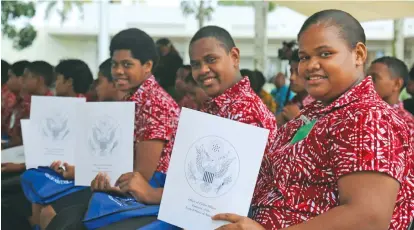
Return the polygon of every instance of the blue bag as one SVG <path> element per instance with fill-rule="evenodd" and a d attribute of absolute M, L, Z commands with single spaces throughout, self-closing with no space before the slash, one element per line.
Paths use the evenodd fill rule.
<path fill-rule="evenodd" d="M 88 188 L 84 186 L 75 186 L 73 180 L 65 180 L 60 174 L 56 172 L 52 169 L 48 167 L 39 167 L 36 169 L 30 169 L 24 172 L 21 176 L 21 185 L 24 193 L 26 197 L 31 203 L 44 204 L 48 204 L 62 197 L 75 192 Z"/>
<path fill-rule="evenodd" d="M 157 216 L 159 211 L 159 205 L 147 205 L 137 202 L 133 197 L 125 197 L 99 192 L 95 192 L 91 198 L 88 209 L 83 220 L 84 226 L 88 229 L 95 229 L 106 226 L 110 224 L 130 218 L 142 216 Z M 166 175 L 162 173 L 156 172 L 149 183 L 152 187 L 157 188 L 163 187 L 165 183 Z M 167 229 L 165 227 L 171 227 L 169 229 L 173 229 L 175 227 L 164 222 L 156 224 L 159 221 L 156 221 L 145 227 L 143 229 Z M 165 226 L 160 228 L 157 228 L 156 226 Z"/>

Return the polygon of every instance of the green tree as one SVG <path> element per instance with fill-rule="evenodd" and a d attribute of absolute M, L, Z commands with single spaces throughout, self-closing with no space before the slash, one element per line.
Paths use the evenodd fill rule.
<path fill-rule="evenodd" d="M 184 15 L 184 16 L 188 16 L 194 14 L 198 22 L 198 27 L 200 28 L 204 26 L 205 22 L 211 20 L 212 14 L 214 11 L 211 0 L 203 0 L 197 1 L 191 0 L 183 0 L 185 1 L 181 1 L 181 9 Z"/>
<path fill-rule="evenodd" d="M 1 1 L 1 14 L 2 34 L 11 39 L 13 43 L 13 47 L 16 49 L 21 50 L 31 45 L 36 37 L 37 33 L 33 26 L 30 23 L 30 19 L 33 18 L 36 12 L 35 8 L 35 4 L 32 2 L 10 1 Z M 22 22 L 24 27 L 20 28 L 16 25 L 16 21 Z"/>
<path fill-rule="evenodd" d="M 81 17 L 83 17 L 83 5 L 86 3 L 91 2 L 91 0 L 79 0 L 75 1 L 71 0 L 67 1 L 66 0 L 62 1 L 53 0 L 55 1 L 42 1 L 42 3 L 46 3 L 47 4 L 45 12 L 45 19 L 47 19 L 50 17 L 51 13 L 55 11 L 56 10 L 59 15 L 61 22 L 62 23 L 66 21 L 69 13 L 73 11 L 75 8 L 78 9 L 81 14 Z"/>

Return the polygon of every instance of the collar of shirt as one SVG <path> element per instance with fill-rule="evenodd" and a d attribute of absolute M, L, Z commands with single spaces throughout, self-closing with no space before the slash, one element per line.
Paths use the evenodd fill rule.
<path fill-rule="evenodd" d="M 138 88 L 135 93 L 130 96 L 131 97 L 127 97 L 128 99 L 126 100 L 131 101 L 137 101 L 133 99 L 138 99 L 140 98 L 139 95 L 141 92 L 146 90 L 147 89 L 151 89 L 152 86 L 156 84 L 156 81 L 154 76 L 152 75 L 144 81 Z"/>
<path fill-rule="evenodd" d="M 399 101 L 399 102 L 393 105 L 390 106 L 394 109 L 395 109 L 399 110 L 404 109 L 404 105 L 403 102 Z"/>
<path fill-rule="evenodd" d="M 242 92 L 251 91 L 252 91 L 248 77 L 245 77 L 242 79 L 232 87 L 228 89 L 222 94 L 214 98 L 207 102 L 206 103 L 206 108 L 215 105 L 218 107 L 222 107 L 226 102 L 227 101 L 231 101 L 235 100 L 241 96 Z"/>
<path fill-rule="evenodd" d="M 312 103 L 305 109 L 314 114 L 316 112 L 322 115 L 331 112 L 336 109 L 346 106 L 358 100 L 366 98 L 378 97 L 373 84 L 371 75 L 364 79 L 358 84 L 343 94 L 328 106 L 324 106 L 320 101 L 316 101 Z"/>

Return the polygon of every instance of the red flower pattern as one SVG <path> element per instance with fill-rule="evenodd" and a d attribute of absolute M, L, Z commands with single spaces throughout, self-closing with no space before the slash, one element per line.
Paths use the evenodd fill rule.
<path fill-rule="evenodd" d="M 341 96 L 328 106 L 324 106 L 316 100 L 300 112 L 310 120 L 317 120 L 316 124 L 307 136 L 302 140 L 293 144 L 289 144 L 297 130 L 304 125 L 303 119 L 297 118 L 289 122 L 279 130 L 276 136 L 275 151 L 265 156 L 262 164 L 253 201 L 253 218 L 267 229 L 279 229 L 295 225 L 313 218 L 339 205 L 338 190 L 338 180 L 343 175 L 359 171 L 375 171 L 385 173 L 399 181 L 401 185 L 389 229 L 406 229 L 414 215 L 414 167 L 413 144 L 406 123 L 375 92 L 371 77 L 367 77 L 359 84 Z"/>
<path fill-rule="evenodd" d="M 159 163 L 156 170 L 163 173 L 167 172 L 174 142 L 174 138 L 177 127 L 180 110 L 177 104 L 171 96 L 158 84 L 153 76 L 144 81 L 138 89 L 128 100 L 129 101 L 135 102 L 135 117 L 134 142 L 138 142 L 148 140 L 165 140 L 166 142 Z"/>
<path fill-rule="evenodd" d="M 15 94 L 10 91 L 6 85 L 4 85 L 1 89 L 1 100 L 2 98 L 1 107 L 1 118 L 2 132 L 7 132 L 8 129 L 10 124 L 10 117 L 15 106 L 17 102 L 17 99 Z"/>
<path fill-rule="evenodd" d="M 411 113 L 404 109 L 404 105 L 403 102 L 400 102 L 392 106 L 400 116 L 407 124 L 409 128 L 411 135 L 413 143 L 414 143 L 414 117 Z"/>
<path fill-rule="evenodd" d="M 31 95 L 25 95 L 17 98 L 15 106 L 11 109 L 11 112 L 10 117 L 8 123 L 8 134 L 10 137 L 17 136 L 21 137 L 21 119 L 29 119 L 30 117 Z M 46 96 L 53 96 L 53 93 L 49 90 L 43 95 Z"/>

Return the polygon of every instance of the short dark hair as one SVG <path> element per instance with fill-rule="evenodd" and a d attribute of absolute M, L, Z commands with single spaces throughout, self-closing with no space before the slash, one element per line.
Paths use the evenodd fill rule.
<path fill-rule="evenodd" d="M 232 37 L 228 31 L 223 28 L 216 26 L 205 26 L 197 31 L 195 35 L 192 38 L 190 42 L 190 46 L 195 42 L 203 38 L 206 38 L 211 37 L 216 39 L 221 42 L 226 51 L 229 52 L 232 48 L 236 47 L 235 43 Z"/>
<path fill-rule="evenodd" d="M 10 66 L 10 64 L 6 61 L 2 59 L 1 62 L 1 84 L 4 85 L 8 80 L 8 73 Z"/>
<path fill-rule="evenodd" d="M 83 61 L 78 59 L 67 59 L 65 60 L 61 60 L 59 64 L 56 66 L 55 71 L 58 74 L 62 74 L 65 79 L 72 79 L 73 83 L 73 88 L 76 93 L 80 93 L 84 94 L 88 91 L 93 81 L 93 76 L 91 71 L 87 64 Z"/>
<path fill-rule="evenodd" d="M 330 9 L 328 10 L 324 10 L 316 13 L 311 16 L 305 21 L 300 30 L 298 34 L 298 40 L 303 32 L 305 31 L 312 25 L 320 23 L 325 23 L 326 25 L 338 27 L 341 36 L 347 43 L 350 48 L 355 48 L 356 44 L 360 42 L 364 44 L 366 43 L 366 38 L 365 33 L 363 28 L 357 19 L 356 19 L 350 14 L 346 12 L 340 10 L 334 9 Z"/>
<path fill-rule="evenodd" d="M 413 65 L 409 73 L 410 79 L 412 81 L 414 81 L 414 65 Z"/>
<path fill-rule="evenodd" d="M 247 76 L 250 82 L 250 85 L 254 92 L 255 91 L 257 93 L 256 91 L 258 87 L 258 82 L 254 71 L 247 69 L 241 69 L 240 72 L 243 77 L 245 77 Z"/>
<path fill-rule="evenodd" d="M 32 74 L 43 77 L 45 83 L 47 87 L 50 87 L 54 82 L 55 81 L 54 68 L 52 65 L 45 61 L 35 61 L 33 62 L 32 62 L 26 67 Z"/>
<path fill-rule="evenodd" d="M 99 68 L 99 72 L 110 82 L 114 81 L 113 80 L 112 74 L 111 71 L 111 57 L 100 64 Z"/>
<path fill-rule="evenodd" d="M 292 51 L 292 55 L 290 61 L 289 59 L 289 63 L 295 62 L 299 62 L 300 60 L 298 52 L 298 49 L 296 49 Z"/>
<path fill-rule="evenodd" d="M 138 60 L 143 64 L 149 61 L 153 62 L 152 70 L 154 69 L 158 61 L 158 56 L 156 47 L 154 42 L 152 38 L 145 32 L 139 29 L 135 28 L 132 28 L 121 31 L 112 38 L 110 45 L 110 55 L 113 56 L 113 53 L 117 50 L 130 50 L 133 57 Z"/>
<path fill-rule="evenodd" d="M 409 73 L 407 65 L 404 62 L 397 58 L 388 56 L 384 56 L 373 61 L 372 64 L 379 63 L 386 65 L 390 73 L 392 78 L 399 78 L 403 79 L 404 83 L 404 87 L 405 86 L 407 82 L 409 77 Z"/>
<path fill-rule="evenodd" d="M 156 45 L 159 45 L 166 46 L 171 44 L 171 41 L 167 38 L 161 38 L 156 41 Z"/>
<path fill-rule="evenodd" d="M 20 60 L 22 61 L 18 61 L 12 64 L 10 68 L 13 73 L 18 77 L 24 76 L 23 75 L 24 71 L 26 67 L 30 64 L 30 62 L 26 60 Z"/>
<path fill-rule="evenodd" d="M 260 92 L 260 91 L 263 87 L 266 82 L 265 76 L 264 75 L 261 71 L 257 70 L 255 70 L 254 73 L 257 83 L 257 91 Z"/>

